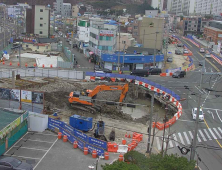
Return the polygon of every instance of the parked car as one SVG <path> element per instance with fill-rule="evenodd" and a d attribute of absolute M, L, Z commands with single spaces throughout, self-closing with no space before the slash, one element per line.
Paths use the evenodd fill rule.
<path fill-rule="evenodd" d="M 73 44 L 73 48 L 77 48 L 77 44 L 75 44 L 77 43 Z"/>
<path fill-rule="evenodd" d="M 0 170 L 33 170 L 33 169 L 32 165 L 29 164 L 21 161 L 15 158 L 11 157 L 6 157 L 0 160 Z"/>
<path fill-rule="evenodd" d="M 206 53 L 205 56 L 205 58 L 211 58 L 211 54 L 210 53 Z"/>
<path fill-rule="evenodd" d="M 173 73 L 172 77 L 174 78 L 178 78 L 185 77 L 186 76 L 186 72 L 184 71 L 177 71 Z"/>
<path fill-rule="evenodd" d="M 158 75 L 162 73 L 161 69 L 159 68 L 150 68 L 149 70 L 149 74 L 152 75 Z"/>
<path fill-rule="evenodd" d="M 167 60 L 167 62 L 173 62 L 173 58 L 172 57 L 168 57 Z"/>
<path fill-rule="evenodd" d="M 177 47 L 181 47 L 185 46 L 181 43 L 177 44 Z"/>
<path fill-rule="evenodd" d="M 104 68 L 101 70 L 106 73 L 112 73 L 112 70 L 111 70 Z"/>
<path fill-rule="evenodd" d="M 200 107 L 199 116 L 199 121 L 204 121 L 204 114 L 201 108 Z M 196 120 L 197 108 L 193 108 L 192 111 L 191 115 L 192 115 L 193 120 Z"/>
<path fill-rule="evenodd" d="M 184 54 L 188 54 L 190 52 L 186 49 L 184 49 L 183 52 Z"/>
<path fill-rule="evenodd" d="M 94 65 L 94 71 L 99 70 L 101 70 L 99 65 Z"/>
<path fill-rule="evenodd" d="M 205 49 L 204 48 L 200 48 L 200 53 L 205 53 Z"/>
<path fill-rule="evenodd" d="M 175 50 L 175 54 L 180 55 L 182 55 L 182 52 L 179 50 Z"/>
<path fill-rule="evenodd" d="M 130 75 L 134 75 L 144 77 L 148 77 L 149 75 L 149 71 L 144 69 L 138 69 L 136 70 L 132 70 L 132 73 L 131 71 Z"/>

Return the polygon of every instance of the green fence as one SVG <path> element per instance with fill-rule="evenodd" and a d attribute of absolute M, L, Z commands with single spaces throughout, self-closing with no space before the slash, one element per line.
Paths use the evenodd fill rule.
<path fill-rule="evenodd" d="M 10 44 L 2 50 L 0 50 L 0 55 L 3 54 L 3 51 L 7 51 L 8 54 L 10 54 L 12 46 L 12 44 Z"/>
<path fill-rule="evenodd" d="M 5 151 L 5 138 L 1 139 L 0 140 L 0 157 Z"/>
<path fill-rule="evenodd" d="M 24 135 L 28 130 L 28 128 L 27 119 L 25 120 L 17 127 L 10 132 L 10 134 L 8 134 L 9 139 L 8 140 L 8 148 L 9 148 Z"/>

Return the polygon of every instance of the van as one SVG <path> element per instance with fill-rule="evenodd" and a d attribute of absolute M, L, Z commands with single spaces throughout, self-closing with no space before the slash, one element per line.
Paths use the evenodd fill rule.
<path fill-rule="evenodd" d="M 152 75 L 160 75 L 162 72 L 160 68 L 150 68 L 149 70 L 149 74 Z"/>
<path fill-rule="evenodd" d="M 132 73 L 131 71 L 130 75 L 134 75 L 144 77 L 148 77 L 149 75 L 149 71 L 147 70 L 142 69 L 138 69 L 136 70 L 132 70 Z"/>

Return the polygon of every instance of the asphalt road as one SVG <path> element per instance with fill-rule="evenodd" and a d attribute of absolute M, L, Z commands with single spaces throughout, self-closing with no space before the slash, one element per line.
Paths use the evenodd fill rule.
<path fill-rule="evenodd" d="M 192 140 L 192 134 L 195 127 L 195 122 L 196 121 L 192 120 L 191 111 L 192 108 L 197 107 L 198 101 L 198 94 L 201 93 L 201 105 L 205 114 L 205 121 L 199 123 L 198 136 L 199 136 L 197 146 L 198 146 L 197 153 L 202 160 L 198 162 L 202 170 L 213 169 L 217 170 L 221 169 L 222 163 L 222 98 L 222 87 L 221 85 L 222 81 L 221 76 L 213 75 L 215 76 L 205 75 L 203 77 L 203 87 L 201 90 L 199 86 L 200 82 L 200 72 L 199 61 L 204 59 L 198 48 L 189 42 L 182 40 L 183 43 L 187 45 L 193 54 L 193 59 L 196 67 L 195 70 L 188 72 L 186 77 L 179 79 L 175 79 L 171 77 L 164 77 L 160 79 L 158 76 L 151 76 L 147 78 L 166 87 L 172 90 L 183 98 L 186 98 L 187 100 L 181 102 L 183 106 L 183 114 L 177 122 L 170 129 L 169 133 L 167 129 L 167 134 L 171 134 L 171 138 L 174 139 L 169 144 L 168 153 L 176 153 L 182 155 L 179 150 L 177 146 L 184 146 L 190 147 Z M 222 72 L 222 66 L 212 59 L 208 59 L 206 62 L 206 72 Z M 220 92 L 209 92 L 204 88 L 211 88 Z M 161 147 L 162 143 L 162 139 L 156 142 L 158 148 L 158 142 Z M 190 158 L 190 152 L 184 157 Z M 211 146 L 211 149 L 204 148 L 204 146 Z M 185 89 L 184 86 L 188 86 L 189 89 Z M 160 146 L 157 150 L 161 150 Z M 158 135 L 162 135 L 162 131 L 161 133 Z M 219 95 L 221 96 L 214 96 Z"/>

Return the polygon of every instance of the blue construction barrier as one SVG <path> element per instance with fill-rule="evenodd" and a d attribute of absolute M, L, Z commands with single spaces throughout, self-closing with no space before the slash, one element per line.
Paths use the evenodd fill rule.
<path fill-rule="evenodd" d="M 78 145 L 78 147 L 82 150 L 84 150 L 84 147 L 88 147 L 90 153 L 92 150 L 96 150 L 97 151 L 97 155 L 104 155 L 105 150 L 107 150 L 107 142 L 91 137 L 88 136 L 82 132 L 72 127 L 61 121 L 50 118 L 48 118 L 48 129 L 55 131 L 55 128 L 59 129 L 59 130 L 63 135 L 67 135 L 68 141 L 70 141 L 73 145 L 74 141 L 77 141 Z"/>

